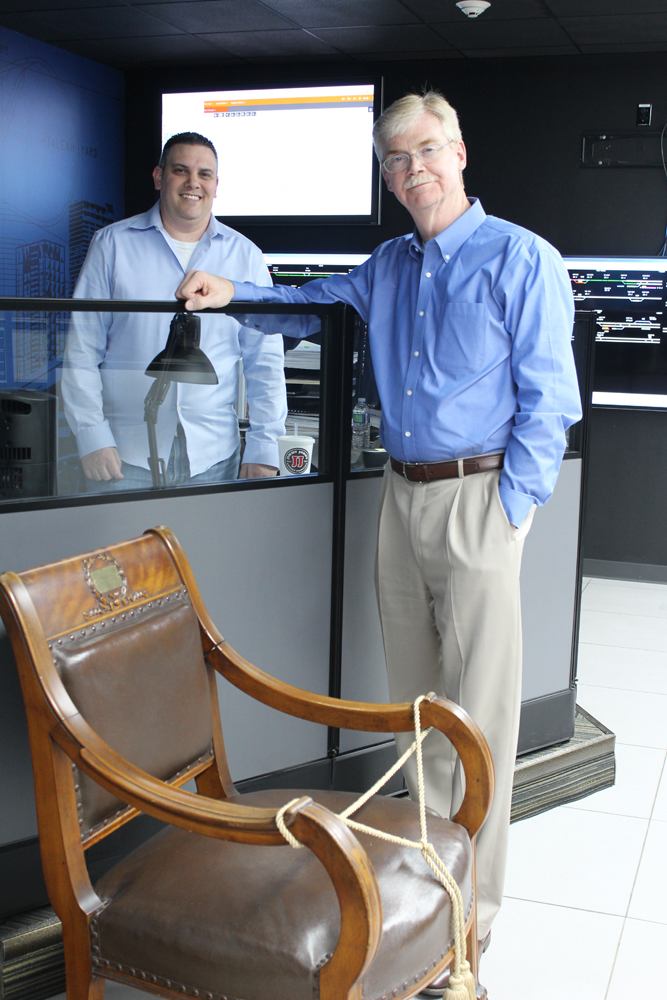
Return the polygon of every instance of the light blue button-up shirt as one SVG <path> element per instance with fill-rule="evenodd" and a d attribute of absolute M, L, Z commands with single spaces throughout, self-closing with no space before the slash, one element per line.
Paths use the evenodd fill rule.
<path fill-rule="evenodd" d="M 173 383 L 159 412 L 157 431 L 159 455 L 168 461 L 178 421 L 185 432 L 191 476 L 198 475 L 232 454 L 240 442 L 236 404 L 238 388 L 238 361 L 241 357 L 246 381 L 251 425 L 246 434 L 245 462 L 279 466 L 277 438 L 283 433 L 287 409 L 282 338 L 265 336 L 227 316 L 201 316 L 201 347 L 215 367 L 219 385 Z M 62 387 L 66 418 L 75 434 L 80 456 L 104 447 L 117 447 L 122 461 L 148 469 L 148 444 L 143 401 L 154 380 L 144 374 L 147 365 L 165 346 L 172 316 L 162 313 L 72 313 L 62 375 Z M 74 293 L 74 298 L 101 299 L 170 300 L 184 277 L 184 268 L 160 218 L 159 201 L 149 212 L 109 225 L 94 235 Z M 272 283 L 261 252 L 250 240 L 213 218 L 195 248 L 188 267 L 232 275 L 262 285 Z"/>
<path fill-rule="evenodd" d="M 443 232 L 423 245 L 417 233 L 382 244 L 367 261 L 348 274 L 315 280 L 297 289 L 282 285 L 269 289 L 235 281 L 236 300 L 323 303 L 339 300 L 351 304 L 368 324 L 374 370 L 382 405 L 381 439 L 391 456 L 406 462 L 433 462 L 505 450 L 505 460 L 499 487 L 500 497 L 510 522 L 519 527 L 533 504 L 543 505 L 553 492 L 566 443 L 565 430 L 582 416 L 571 342 L 574 308 L 568 273 L 558 252 L 539 236 L 508 222 L 486 215 L 479 201 L 471 199 L 471 207 Z"/>

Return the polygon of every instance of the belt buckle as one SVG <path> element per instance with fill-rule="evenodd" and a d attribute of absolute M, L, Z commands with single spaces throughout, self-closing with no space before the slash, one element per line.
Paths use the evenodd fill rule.
<path fill-rule="evenodd" d="M 428 471 L 425 468 L 425 478 L 421 479 L 409 480 L 407 476 L 407 468 L 418 468 L 422 463 L 414 462 L 416 463 L 409 463 L 403 462 L 403 472 L 404 478 L 406 482 L 414 482 L 422 484 L 424 483 L 428 483 L 429 481 Z"/>

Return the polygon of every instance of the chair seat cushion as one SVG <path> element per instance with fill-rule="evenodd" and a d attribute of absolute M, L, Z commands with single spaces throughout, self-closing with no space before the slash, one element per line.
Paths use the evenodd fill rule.
<path fill-rule="evenodd" d="M 247 1000 L 312 1000 L 319 996 L 318 972 L 335 950 L 340 931 L 340 914 L 336 895 L 325 869 L 309 850 L 230 843 L 168 827 L 121 861 L 95 885 L 104 905 L 91 923 L 93 962 L 100 974 L 123 980 L 134 979 L 207 1000 L 232 997 Z M 448 894 L 432 874 L 420 853 L 367 835 L 357 834 L 371 861 L 379 883 L 383 912 L 383 930 L 380 949 L 362 984 L 363 1000 L 389 1000 L 408 990 L 438 964 L 450 946 L 452 913 Z M 429 838 L 461 889 L 467 916 L 472 900 L 472 850 L 466 829 L 432 814 L 428 820 Z M 412 840 L 419 840 L 418 806 L 409 800 L 375 796 L 353 817 L 361 822 Z M 296 790 L 271 790 L 239 796 L 234 800 L 245 805 L 276 808 L 296 797 L 308 795 L 331 811 L 340 812 L 358 796 L 352 793 Z"/>

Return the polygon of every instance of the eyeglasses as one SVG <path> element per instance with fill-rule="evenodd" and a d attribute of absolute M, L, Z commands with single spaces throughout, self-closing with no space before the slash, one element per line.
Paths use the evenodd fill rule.
<path fill-rule="evenodd" d="M 412 156 L 416 157 L 419 161 L 425 164 L 435 161 L 441 157 L 444 149 L 457 140 L 451 140 L 443 144 L 439 145 L 431 144 L 427 145 L 412 153 L 402 153 L 392 154 L 382 161 L 382 165 L 386 172 L 392 174 L 402 172 L 408 169 Z"/>

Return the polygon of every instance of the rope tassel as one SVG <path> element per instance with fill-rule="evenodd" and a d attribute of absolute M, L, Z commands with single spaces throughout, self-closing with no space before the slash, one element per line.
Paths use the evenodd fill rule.
<path fill-rule="evenodd" d="M 411 746 L 376 784 L 338 815 L 350 828 L 401 846 L 419 850 L 436 878 L 443 886 L 450 898 L 452 910 L 452 935 L 454 943 L 454 959 L 448 985 L 443 994 L 443 1000 L 476 1000 L 476 983 L 467 959 L 464 906 L 460 889 L 428 839 L 423 768 L 422 742 L 432 729 L 422 732 L 419 706 L 428 696 L 422 695 L 414 701 L 415 739 Z M 419 800 L 420 830 L 420 841 L 408 840 L 365 825 L 349 818 L 356 811 L 390 779 L 414 752 L 416 756 Z M 289 831 L 284 820 L 284 813 L 300 799 L 293 799 L 282 807 L 276 815 L 276 825 L 287 842 L 296 850 L 303 846 Z"/>
<path fill-rule="evenodd" d="M 466 959 L 461 965 L 460 975 L 451 974 L 448 985 L 443 994 L 443 1000 L 476 1000 L 476 992 L 475 981 L 470 968 L 469 964 Z"/>

